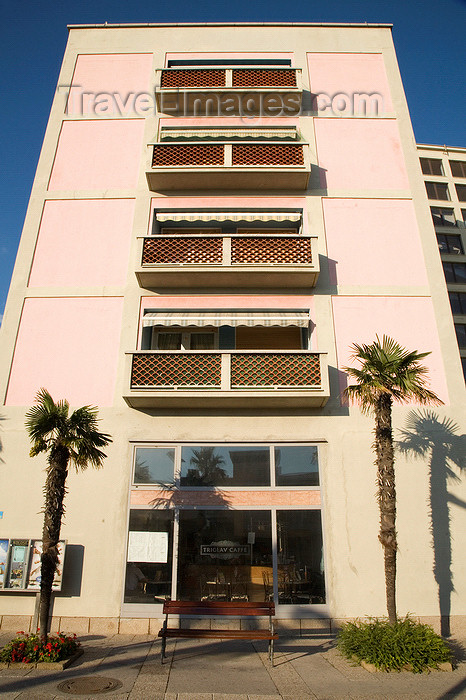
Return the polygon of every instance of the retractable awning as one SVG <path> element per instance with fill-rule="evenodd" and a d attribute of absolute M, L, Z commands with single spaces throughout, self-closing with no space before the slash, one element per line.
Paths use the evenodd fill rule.
<path fill-rule="evenodd" d="M 143 326 L 176 326 L 185 327 L 190 326 L 201 327 L 208 326 L 212 327 L 229 326 L 280 326 L 285 327 L 290 326 L 307 327 L 309 323 L 309 311 L 254 311 L 243 310 L 239 311 L 216 311 L 204 312 L 200 311 L 154 312 L 146 312 L 143 318 Z"/>
<path fill-rule="evenodd" d="M 200 139 L 217 138 L 231 139 L 232 138 L 242 138 L 291 139 L 296 140 L 298 136 L 297 128 L 254 128 L 244 129 L 246 128 L 202 129 L 171 128 L 163 127 L 161 130 L 161 140 L 180 138 L 196 138 Z"/>
<path fill-rule="evenodd" d="M 302 216 L 301 212 L 183 212 L 157 212 L 156 217 L 159 222 L 174 221 L 231 221 L 235 222 L 240 221 L 289 221 L 296 222 L 300 221 Z"/>

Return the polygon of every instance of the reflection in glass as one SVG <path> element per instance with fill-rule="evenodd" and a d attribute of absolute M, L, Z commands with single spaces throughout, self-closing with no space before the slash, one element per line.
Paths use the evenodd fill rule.
<path fill-rule="evenodd" d="M 277 486 L 314 486 L 319 485 L 319 477 L 318 450 L 317 446 L 285 446 L 283 447 L 275 447 L 275 477 Z"/>
<path fill-rule="evenodd" d="M 137 533 L 153 533 L 159 535 L 153 538 L 156 544 L 168 539 L 167 546 L 157 549 L 157 546 L 149 547 L 140 546 L 140 560 L 127 562 L 126 567 L 124 603 L 149 604 L 159 603 L 170 598 L 171 591 L 172 557 L 172 537 L 173 511 L 150 510 L 142 509 L 130 511 L 129 533 L 136 533 L 132 540 L 137 542 Z M 131 550 L 128 550 L 128 559 L 133 559 Z M 147 545 L 147 538 L 141 537 L 142 543 Z M 165 539 L 162 533 L 167 534 Z"/>
<path fill-rule="evenodd" d="M 163 448 L 136 448 L 136 455 L 134 473 L 134 484 L 141 484 L 173 483 L 174 479 L 174 465 L 175 451 L 173 448 L 169 449 Z"/>
<path fill-rule="evenodd" d="M 268 447 L 227 447 L 223 446 L 207 447 L 182 447 L 181 472 L 181 485 L 194 487 L 199 486 L 205 487 L 220 486 L 270 486 L 270 455 Z"/>
<path fill-rule="evenodd" d="M 278 603 L 283 604 L 320 604 L 325 603 L 325 590 L 321 515 L 319 510 L 282 510 L 277 512 L 277 544 L 278 566 Z"/>
<path fill-rule="evenodd" d="M 239 600 L 264 601 L 264 574 L 272 578 L 272 566 L 271 515 L 269 511 L 197 510 L 195 511 L 181 510 L 179 516 L 178 585 L 178 600 Z"/>

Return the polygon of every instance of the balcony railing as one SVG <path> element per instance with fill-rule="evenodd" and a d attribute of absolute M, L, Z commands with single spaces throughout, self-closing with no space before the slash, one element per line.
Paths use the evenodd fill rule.
<path fill-rule="evenodd" d="M 212 188 L 217 189 L 307 189 L 310 171 L 308 144 L 298 143 L 244 141 L 240 143 L 228 143 L 222 142 L 158 143 L 151 146 L 151 161 L 147 176 L 150 189 L 155 190 Z"/>
<path fill-rule="evenodd" d="M 260 403 L 264 401 L 269 405 L 274 404 L 323 406 L 329 397 L 327 369 L 324 365 L 325 354 L 299 350 L 293 351 L 212 351 L 141 351 L 130 354 L 129 385 L 130 389 L 124 399 L 132 406 L 149 406 L 184 401 L 189 397 L 189 405 L 195 405 L 196 397 L 204 402 L 221 404 Z"/>
<path fill-rule="evenodd" d="M 232 116 L 238 113 L 249 114 L 261 111 L 265 116 L 288 116 L 299 113 L 301 108 L 302 92 L 301 69 L 286 67 L 196 68 L 183 67 L 158 70 L 156 74 L 156 93 L 159 111 L 175 114 L 186 113 L 201 116 L 213 116 L 212 112 L 216 106 L 220 109 L 218 116 Z M 228 99 L 228 112 L 222 113 L 222 100 L 231 97 L 236 98 L 244 96 L 248 103 L 241 106 L 241 100 Z M 282 104 L 283 114 L 277 114 L 277 107 Z M 281 98 L 281 102 L 277 104 L 276 97 Z M 267 102 L 268 97 L 272 98 L 269 106 Z M 219 100 L 213 101 L 215 95 Z"/>
<path fill-rule="evenodd" d="M 201 234 L 165 234 L 141 238 L 141 266 L 136 272 L 141 286 L 149 287 L 161 285 L 205 287 L 210 286 L 220 286 L 224 283 L 239 285 L 243 282 L 249 287 L 286 287 L 315 286 L 319 272 L 318 257 L 315 251 L 316 237 L 293 234 L 252 235 L 248 234 L 213 234 L 205 232 Z"/>

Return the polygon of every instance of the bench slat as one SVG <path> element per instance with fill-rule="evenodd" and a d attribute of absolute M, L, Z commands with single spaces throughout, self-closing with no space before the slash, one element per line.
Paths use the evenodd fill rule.
<path fill-rule="evenodd" d="M 158 637 L 177 638 L 175 637 L 196 638 L 229 639 L 255 640 L 262 639 L 268 640 L 273 639 L 278 639 L 278 634 L 273 634 L 268 630 L 217 630 L 178 628 L 168 628 L 165 630 L 159 630 Z"/>

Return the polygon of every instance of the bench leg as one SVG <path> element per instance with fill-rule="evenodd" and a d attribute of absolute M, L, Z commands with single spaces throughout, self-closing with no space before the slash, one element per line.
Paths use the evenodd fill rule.
<path fill-rule="evenodd" d="M 272 639 L 270 640 L 269 641 L 269 657 L 271 664 L 272 668 L 273 667 L 273 663 L 274 647 L 274 640 Z"/>

